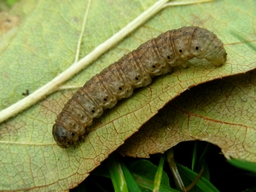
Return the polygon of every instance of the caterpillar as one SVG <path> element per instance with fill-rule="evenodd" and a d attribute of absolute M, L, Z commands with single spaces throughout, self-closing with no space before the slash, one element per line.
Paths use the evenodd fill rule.
<path fill-rule="evenodd" d="M 190 26 L 168 31 L 142 44 L 136 49 L 125 55 L 85 83 L 69 100 L 65 105 L 61 112 L 58 116 L 53 127 L 52 133 L 55 140 L 60 147 L 66 148 L 69 146 L 75 146 L 80 140 L 84 140 L 89 131 L 89 128 L 92 123 L 94 118 L 100 117 L 105 109 L 114 107 L 117 101 L 131 96 L 135 88 L 143 87 L 151 84 L 153 77 L 165 74 L 171 71 L 174 66 L 179 66 L 186 67 L 187 61 L 195 57 L 207 60 L 216 66 L 219 66 L 225 63 L 227 54 L 220 39 L 214 34 L 206 29 L 194 26 Z"/>

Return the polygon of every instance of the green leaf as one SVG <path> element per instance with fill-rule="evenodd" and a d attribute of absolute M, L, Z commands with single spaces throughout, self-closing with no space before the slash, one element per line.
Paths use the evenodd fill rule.
<path fill-rule="evenodd" d="M 255 162 L 243 161 L 245 160 L 233 159 L 233 158 L 228 161 L 231 165 L 232 165 L 239 168 L 255 173 L 256 173 L 256 164 Z"/>
<path fill-rule="evenodd" d="M 108 166 L 109 172 L 114 188 L 115 192 L 128 192 L 128 188 L 126 180 L 120 163 L 118 157 L 113 154 L 113 155 L 110 156 L 107 161 L 108 162 Z"/>
<path fill-rule="evenodd" d="M 153 190 L 154 186 L 154 184 L 155 176 L 158 170 L 158 167 L 147 160 L 138 160 L 130 166 L 129 165 L 129 169 L 135 179 L 140 187 L 142 191 Z M 159 190 L 160 191 L 177 191 L 177 190 L 170 188 L 169 179 L 168 175 L 163 171 L 162 170 L 162 174 L 160 179 L 156 181 L 160 183 Z M 161 169 L 163 165 L 161 165 L 163 162 L 163 158 L 161 161 L 160 168 Z"/>
<path fill-rule="evenodd" d="M 139 187 L 131 173 L 128 169 L 123 162 L 120 162 L 122 168 L 127 184 L 129 191 L 134 191 L 139 192 L 141 191 Z"/>
<path fill-rule="evenodd" d="M 127 155 L 139 157 L 146 157 L 151 154 L 163 152 L 180 142 L 192 140 L 198 140 L 207 141 L 220 147 L 223 154 L 228 159 L 232 157 L 254 162 L 256 161 L 256 145 L 255 140 L 256 136 L 255 125 L 256 116 L 255 109 L 255 99 L 256 69 L 248 73 L 227 78 L 201 85 L 186 92 L 178 98 L 174 100 L 143 126 L 140 131 L 127 140 L 125 145 L 121 146 L 119 151 Z"/>
<path fill-rule="evenodd" d="M 162 176 L 163 172 L 164 160 L 165 160 L 163 154 L 160 158 L 160 161 L 158 166 L 157 169 L 154 180 L 154 186 L 153 191 L 159 191 L 159 190 L 161 183 Z"/>
<path fill-rule="evenodd" d="M 214 185 L 211 184 L 209 180 L 208 180 L 203 177 L 201 177 L 196 184 L 196 186 L 200 189 L 201 189 L 202 192 L 205 191 L 218 192 L 218 189 L 215 188 Z M 179 173 L 180 171 L 181 176 L 186 177 L 192 182 L 197 177 L 197 173 L 196 173 L 185 167 L 179 164 L 177 164 L 177 165 L 179 169 Z"/>

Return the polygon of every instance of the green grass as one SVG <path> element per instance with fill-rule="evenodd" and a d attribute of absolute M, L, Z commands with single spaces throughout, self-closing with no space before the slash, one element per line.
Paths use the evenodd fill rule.
<path fill-rule="evenodd" d="M 256 187 L 256 164 L 232 159 L 228 162 L 221 153 L 219 148 L 209 143 L 196 141 L 198 142 L 188 142 L 180 143 L 172 149 L 174 152 L 174 157 L 178 172 L 185 187 L 187 187 L 193 183 L 193 187 L 190 191 L 195 191 L 200 192 L 207 191 L 231 191 L 235 192 L 244 191 L 255 191 Z M 87 179 L 76 188 L 70 191 L 100 191 L 106 192 L 119 191 L 135 191 L 142 192 L 151 191 L 170 192 L 181 191 L 177 185 L 176 187 L 176 176 L 174 177 L 171 171 L 167 160 L 168 158 L 168 153 L 161 155 L 153 155 L 148 159 L 143 159 L 126 157 L 122 157 L 115 153 L 113 154 L 96 169 L 91 174 Z M 200 178 L 194 185 L 194 183 L 198 178 Z"/>

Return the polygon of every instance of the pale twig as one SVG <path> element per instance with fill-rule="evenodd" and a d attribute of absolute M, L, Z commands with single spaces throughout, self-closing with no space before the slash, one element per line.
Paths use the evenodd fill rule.
<path fill-rule="evenodd" d="M 170 6 L 174 6 L 187 5 L 196 4 L 210 2 L 214 2 L 214 0 L 197 0 L 199 1 L 184 2 L 173 2 L 167 3 L 162 7 L 164 8 Z"/>
<path fill-rule="evenodd" d="M 83 21 L 83 23 L 81 31 L 79 38 L 79 40 L 77 44 L 76 54 L 75 58 L 74 63 L 78 62 L 80 52 L 81 48 L 82 40 L 84 33 L 87 19 L 89 11 L 90 6 L 91 4 L 91 0 L 89 0 L 87 5 L 87 9 L 86 9 Z"/>

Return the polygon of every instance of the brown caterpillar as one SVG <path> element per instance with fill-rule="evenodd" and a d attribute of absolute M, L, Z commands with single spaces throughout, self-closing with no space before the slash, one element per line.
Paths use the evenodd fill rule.
<path fill-rule="evenodd" d="M 223 47 L 223 43 L 211 32 L 202 28 L 192 26 L 188 27 L 183 27 L 179 29 L 168 31 L 148 41 L 141 45 L 136 49 L 125 55 L 120 59 L 86 82 L 84 86 L 79 89 L 65 105 L 62 111 L 58 116 L 52 130 L 54 138 L 59 146 L 65 148 L 71 145 L 76 145 L 80 139 L 84 140 L 85 136 L 89 131 L 89 127 L 92 123 L 94 118 L 100 117 L 105 109 L 114 107 L 118 100 L 129 97 L 133 94 L 133 89 L 146 86 L 150 84 L 153 77 L 168 73 L 175 66 L 181 66 L 186 67 L 187 61 L 195 57 L 201 59 L 205 58 L 216 66 L 222 65 L 226 60 L 227 53 Z"/>

